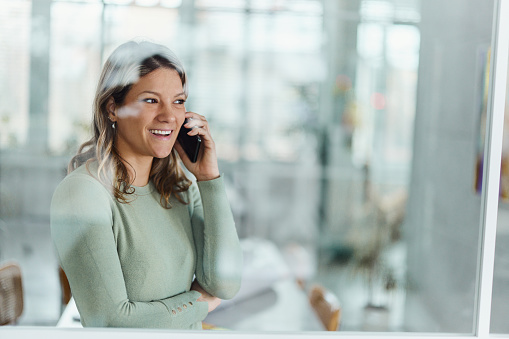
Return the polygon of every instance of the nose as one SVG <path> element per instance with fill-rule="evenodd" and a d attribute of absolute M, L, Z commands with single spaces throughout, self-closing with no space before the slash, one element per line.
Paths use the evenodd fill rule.
<path fill-rule="evenodd" d="M 157 116 L 158 121 L 161 122 L 172 123 L 176 121 L 176 113 L 175 109 L 170 106 L 172 105 L 163 104 L 159 113 Z"/>

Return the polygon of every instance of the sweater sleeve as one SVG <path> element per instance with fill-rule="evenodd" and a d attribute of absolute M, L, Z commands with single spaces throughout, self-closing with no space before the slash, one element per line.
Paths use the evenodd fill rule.
<path fill-rule="evenodd" d="M 163 299 L 144 302 L 129 300 L 112 229 L 113 217 L 112 210 L 113 200 L 105 188 L 91 177 L 79 176 L 67 177 L 57 188 L 52 199 L 51 210 L 51 229 L 53 241 L 62 266 L 67 276 L 84 326 L 103 327 L 174 328 L 196 328 L 208 313 L 208 303 L 195 301 L 201 294 L 195 291 L 189 291 Z"/>
<path fill-rule="evenodd" d="M 213 180 L 197 182 L 199 192 L 195 187 L 190 190 L 192 202 L 192 220 L 193 234 L 197 253 L 196 278 L 202 287 L 209 293 L 221 299 L 232 299 L 240 288 L 240 284 L 242 268 L 242 253 L 229 203 L 226 194 L 222 177 Z"/>

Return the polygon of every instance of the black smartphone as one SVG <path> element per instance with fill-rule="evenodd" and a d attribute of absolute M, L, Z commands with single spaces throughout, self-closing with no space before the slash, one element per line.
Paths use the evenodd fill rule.
<path fill-rule="evenodd" d="M 193 136 L 189 136 L 187 133 L 192 130 L 183 126 L 189 121 L 186 119 L 183 125 L 181 127 L 177 139 L 180 144 L 184 150 L 191 162 L 195 163 L 197 161 L 198 155 L 202 141 L 200 135 Z"/>

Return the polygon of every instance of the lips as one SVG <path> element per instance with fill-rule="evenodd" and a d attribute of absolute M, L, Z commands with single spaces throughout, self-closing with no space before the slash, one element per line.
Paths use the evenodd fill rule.
<path fill-rule="evenodd" d="M 149 132 L 156 137 L 160 139 L 167 139 L 171 136 L 172 132 L 172 130 L 164 130 L 154 129 L 150 129 Z"/>
<path fill-rule="evenodd" d="M 170 130 L 162 130 L 150 129 L 152 130 L 148 130 L 153 134 L 158 135 L 162 135 L 166 136 L 170 135 L 172 131 Z"/>

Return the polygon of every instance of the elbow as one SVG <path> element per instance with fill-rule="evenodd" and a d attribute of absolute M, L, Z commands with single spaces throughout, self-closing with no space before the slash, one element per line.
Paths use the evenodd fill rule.
<path fill-rule="evenodd" d="M 81 320 L 83 327 L 131 327 L 134 325 L 130 325 L 129 316 L 132 313 L 133 303 L 128 301 L 126 301 L 115 307 L 110 308 L 106 307 L 98 307 L 91 311 L 87 312 L 80 312 Z"/>
<path fill-rule="evenodd" d="M 80 312 L 81 322 L 84 327 L 92 327 L 96 328 L 109 327 L 120 327 L 115 320 L 115 317 L 111 314 L 109 314 L 102 312 L 91 315 L 87 315 Z"/>
<path fill-rule="evenodd" d="M 98 312 L 98 313 L 91 315 L 80 314 L 81 320 L 83 327 L 92 327 L 96 328 L 111 327 L 125 327 L 118 321 L 118 317 L 116 313 Z"/>
<path fill-rule="evenodd" d="M 236 258 L 238 259 L 228 261 L 216 266 L 215 270 L 206 275 L 202 285 L 207 292 L 221 299 L 226 300 L 232 299 L 237 294 L 241 287 L 242 267 L 242 256 Z"/>
<path fill-rule="evenodd" d="M 240 279 L 222 279 L 216 281 L 212 284 L 203 284 L 206 286 L 202 286 L 207 292 L 216 297 L 223 300 L 228 300 L 233 298 L 238 292 L 240 288 Z"/>
<path fill-rule="evenodd" d="M 205 260 L 201 270 L 197 270 L 196 274 L 199 284 L 210 294 L 224 300 L 232 299 L 240 289 L 241 283 L 243 263 L 243 257 L 241 248 L 239 246 L 232 248 L 220 248 L 212 260 Z"/>
<path fill-rule="evenodd" d="M 241 286 L 242 268 L 241 266 L 235 270 L 235 274 L 230 275 L 227 279 L 224 280 L 222 285 L 224 288 L 219 289 L 219 294 L 218 296 L 220 299 L 227 300 L 234 298 L 239 291 Z"/>
<path fill-rule="evenodd" d="M 221 296 L 217 296 L 221 299 L 226 300 L 233 299 L 240 289 L 241 284 L 240 283 L 240 278 L 238 282 L 235 282 L 229 285 L 228 288 L 223 291 L 221 291 Z"/>

